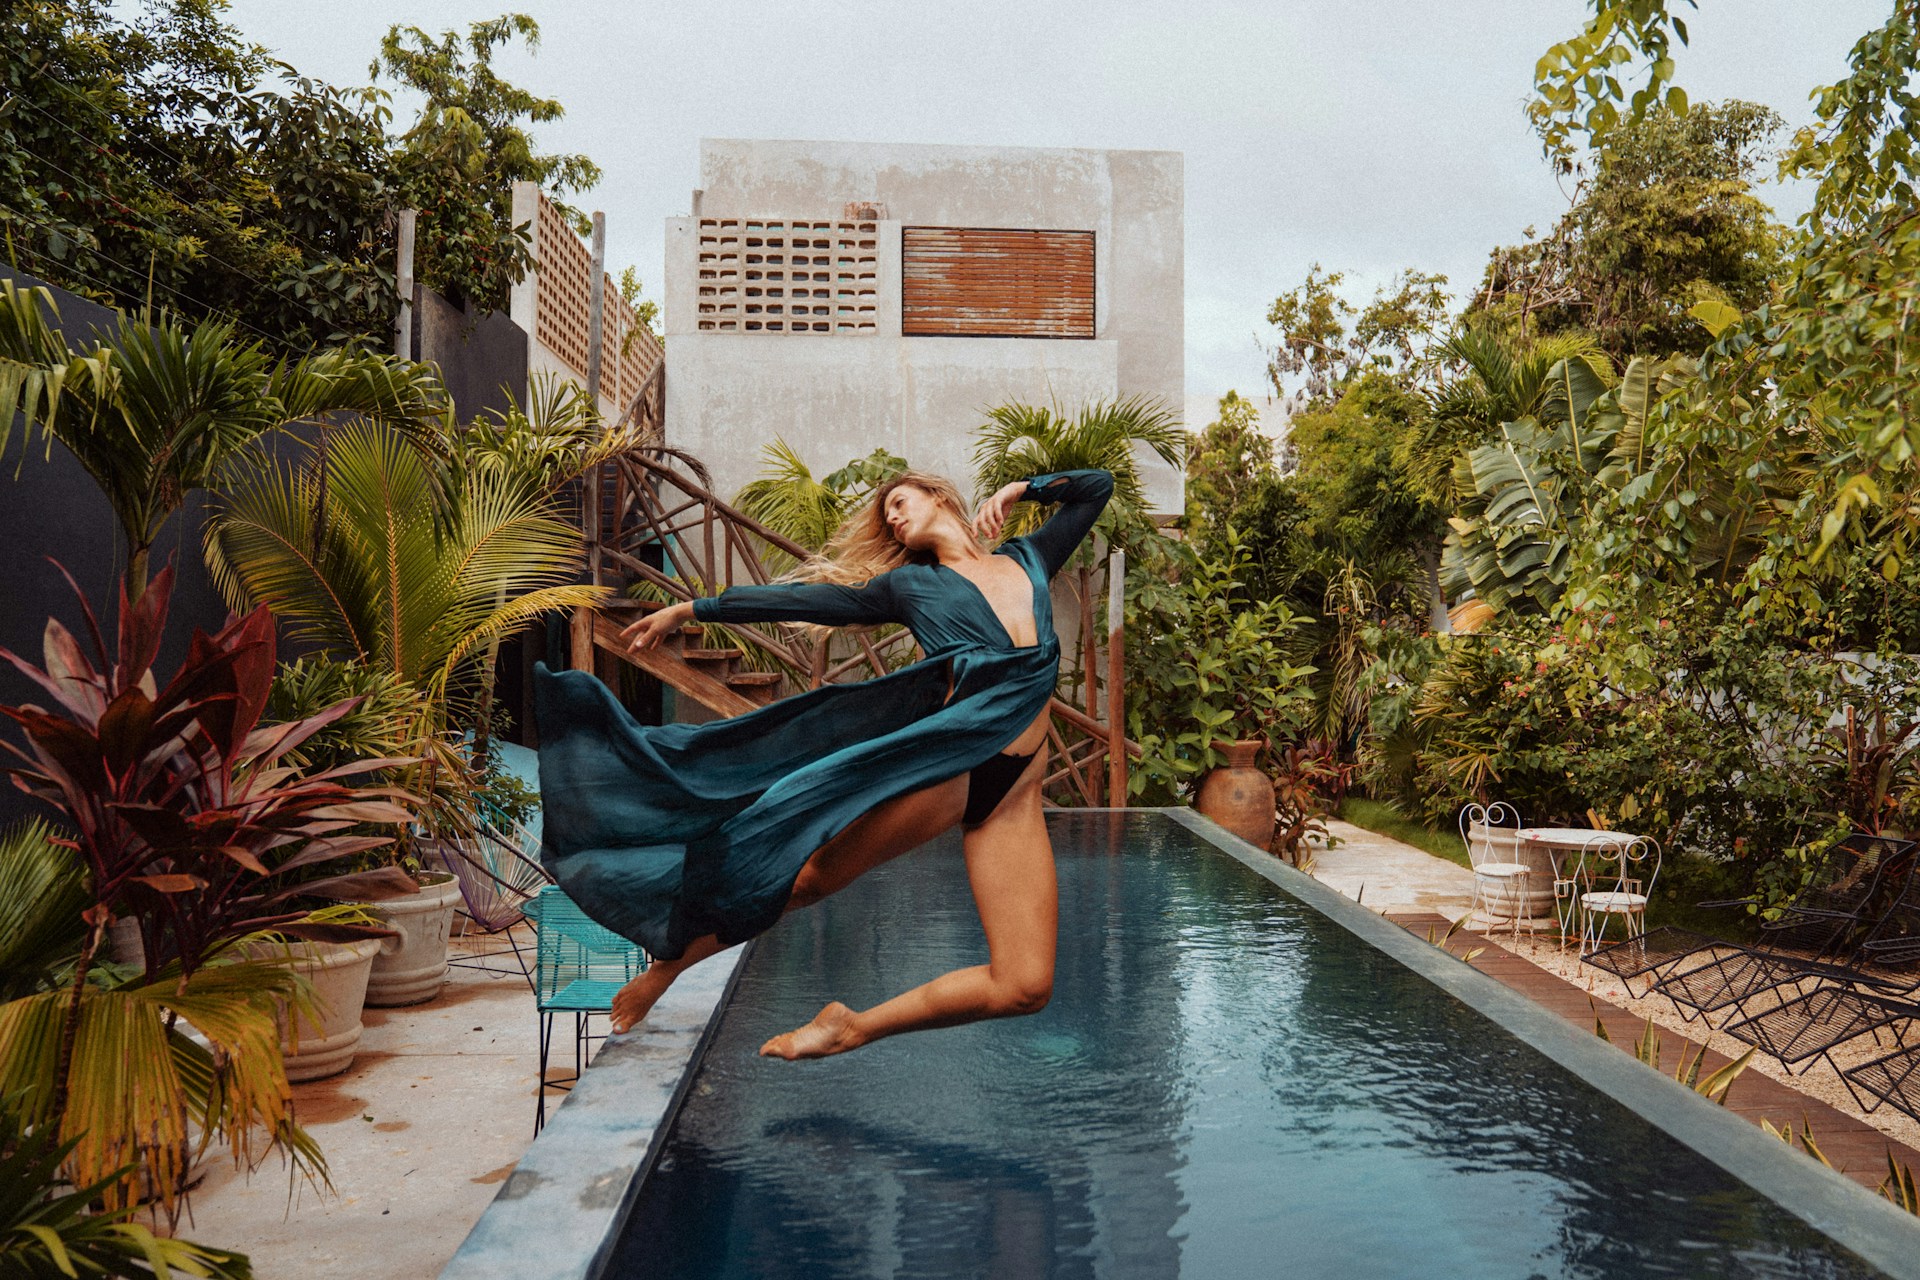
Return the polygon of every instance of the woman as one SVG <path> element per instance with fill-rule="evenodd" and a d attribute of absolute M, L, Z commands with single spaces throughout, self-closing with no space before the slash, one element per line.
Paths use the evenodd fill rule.
<path fill-rule="evenodd" d="M 816 901 L 957 824 L 989 947 L 989 964 L 951 972 L 862 1013 L 832 1002 L 807 1025 L 769 1040 L 760 1052 L 793 1060 L 844 1052 L 891 1034 L 1037 1011 L 1051 995 L 1057 911 L 1054 869 L 1038 796 L 1048 712 L 1060 662 L 1047 584 L 1088 532 L 1112 493 L 1112 476 L 1099 470 L 1036 477 L 998 490 L 971 519 L 951 482 L 913 472 L 886 482 L 799 576 L 817 579 L 741 589 L 656 611 L 624 633 L 633 648 L 650 648 L 689 621 L 908 625 L 926 656 L 909 668 L 858 684 L 823 687 L 739 717 L 702 726 L 638 727 L 599 682 L 582 673 L 537 673 L 546 863 L 568 894 L 596 919 L 646 947 L 654 963 L 615 997 L 615 1032 L 637 1024 L 683 969 L 772 925 L 784 911 Z M 1042 529 L 987 552 L 1014 504 L 1026 498 L 1060 505 Z"/>

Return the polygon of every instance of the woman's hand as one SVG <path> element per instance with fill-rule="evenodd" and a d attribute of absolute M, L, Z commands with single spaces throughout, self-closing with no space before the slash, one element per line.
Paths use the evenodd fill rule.
<path fill-rule="evenodd" d="M 650 612 L 622 631 L 621 638 L 634 651 L 644 651 L 658 646 L 666 636 L 693 620 L 693 605 L 689 602 L 679 602 Z"/>
<path fill-rule="evenodd" d="M 1013 506 L 1023 498 L 1028 488 L 1026 480 L 1008 484 L 985 500 L 978 509 L 973 521 L 974 531 L 986 541 L 993 541 L 997 539 Z"/>

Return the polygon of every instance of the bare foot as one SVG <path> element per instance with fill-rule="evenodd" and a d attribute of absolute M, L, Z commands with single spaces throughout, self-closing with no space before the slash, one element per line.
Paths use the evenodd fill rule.
<path fill-rule="evenodd" d="M 811 1022 L 792 1031 L 773 1037 L 761 1047 L 759 1054 L 793 1060 L 820 1058 L 844 1052 L 860 1046 L 853 1024 L 855 1014 L 848 1006 L 834 1001 L 823 1008 Z"/>
<path fill-rule="evenodd" d="M 613 1034 L 624 1033 L 643 1020 L 650 1010 L 671 984 L 678 971 L 664 964 L 656 962 L 620 989 L 613 998 L 610 1014 Z"/>

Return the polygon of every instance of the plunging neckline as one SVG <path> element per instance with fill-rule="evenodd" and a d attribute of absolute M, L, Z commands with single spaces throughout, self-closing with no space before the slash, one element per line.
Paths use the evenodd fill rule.
<path fill-rule="evenodd" d="M 1007 546 L 1003 545 L 988 554 L 997 556 L 1004 555 L 1018 566 L 1029 585 L 1029 618 L 1034 630 L 1035 640 L 1030 646 L 1015 643 L 1010 631 L 979 585 L 944 562 L 935 561 L 936 569 L 947 571 L 964 582 L 983 606 L 987 614 L 1001 631 L 1010 650 L 1021 650 L 1039 647 L 1037 593 L 1032 574 L 1022 559 Z"/>

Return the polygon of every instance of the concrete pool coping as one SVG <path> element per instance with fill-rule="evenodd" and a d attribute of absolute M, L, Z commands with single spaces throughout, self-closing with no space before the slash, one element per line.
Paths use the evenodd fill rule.
<path fill-rule="evenodd" d="M 1198 838 L 1236 860 L 1396 960 L 1809 1225 L 1894 1278 L 1920 1280 L 1920 1219 L 1765 1133 L 1752 1124 L 1545 1009 L 1433 945 L 1188 810 L 1160 809 Z"/>
<path fill-rule="evenodd" d="M 752 944 L 693 969 L 675 985 L 640 1032 L 608 1041 L 441 1274 L 451 1280 L 541 1280 L 599 1275 L 698 1066 Z M 1408 968 L 1886 1274 L 1920 1280 L 1920 1220 L 1688 1089 L 1381 916 L 1183 808 L 1107 810 L 1111 814 L 1162 813 L 1205 844 L 1229 856 Z"/>
<path fill-rule="evenodd" d="M 659 1002 L 643 1025 L 627 1035 L 609 1038 L 532 1143 L 440 1275 L 449 1280 L 567 1280 L 596 1274 L 604 1263 L 685 1092 L 751 947 L 749 942 L 688 970 Z"/>

